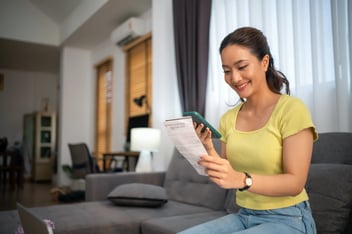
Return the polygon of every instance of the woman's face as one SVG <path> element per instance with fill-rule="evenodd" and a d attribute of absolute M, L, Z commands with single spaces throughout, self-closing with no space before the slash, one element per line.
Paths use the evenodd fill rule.
<path fill-rule="evenodd" d="M 237 45 L 229 45 L 222 50 L 221 55 L 222 65 L 224 73 L 226 83 L 234 90 L 235 90 L 240 97 L 248 99 L 265 88 L 267 85 L 265 77 L 265 73 L 268 67 L 269 61 L 269 56 L 265 55 L 261 61 L 257 59 L 257 57 L 251 53 L 249 49 L 245 47 Z"/>

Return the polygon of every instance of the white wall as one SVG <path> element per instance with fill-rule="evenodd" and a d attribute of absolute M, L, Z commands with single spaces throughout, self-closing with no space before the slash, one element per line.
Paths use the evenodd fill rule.
<path fill-rule="evenodd" d="M 125 123 L 125 54 L 121 48 L 117 46 L 108 38 L 95 48 L 92 52 L 92 67 L 94 67 L 108 58 L 113 58 L 113 89 L 112 126 L 112 146 L 111 150 L 115 151 L 119 151 L 123 150 L 123 147 L 126 140 L 125 131 L 126 128 Z M 149 10 L 138 17 L 144 20 L 146 27 L 146 32 L 151 32 L 151 10 Z M 92 132 L 92 133 L 94 137 L 94 132 Z"/>
<path fill-rule="evenodd" d="M 67 143 L 74 142 L 86 142 L 90 148 L 94 149 L 94 118 L 95 96 L 95 66 L 108 57 L 112 57 L 114 62 L 113 67 L 114 84 L 113 113 L 112 150 L 121 150 L 125 141 L 124 131 L 125 91 L 125 54 L 107 38 L 92 51 L 66 47 L 62 49 L 61 60 L 59 99 L 60 105 L 59 109 L 58 130 L 58 185 L 66 185 L 71 182 L 61 169 L 62 164 L 72 164 Z M 155 154 L 154 167 L 158 170 L 166 170 L 171 157 L 173 146 L 165 133 L 163 123 L 165 119 L 177 117 L 181 114 L 177 88 L 173 41 L 172 0 L 153 0 L 153 8 L 139 17 L 144 19 L 149 30 L 153 29 L 152 35 L 153 45 L 153 119 L 154 127 L 162 129 L 162 141 L 159 152 Z M 22 80 L 20 86 L 25 90 L 31 90 L 30 94 L 20 92 L 24 99 L 25 107 L 20 109 L 32 111 L 34 106 L 38 106 L 41 92 L 37 90 L 43 85 L 35 86 L 34 83 L 30 84 Z M 53 88 L 48 88 L 49 84 L 42 83 L 46 90 L 43 95 L 57 96 L 57 83 L 52 84 Z M 13 96 L 7 99 L 4 91 L 0 92 L 0 106 L 10 103 L 8 99 L 13 100 Z M 43 75 L 37 74 L 31 74 L 32 80 L 40 79 Z M 5 91 L 7 87 L 7 73 L 5 73 Z M 18 71 L 15 77 L 24 76 Z M 31 95 L 35 100 L 29 101 Z M 1 111 L 8 110 L 1 107 Z"/>
<path fill-rule="evenodd" d="M 71 159 L 68 147 L 68 143 L 84 142 L 91 146 L 93 145 L 94 117 L 94 111 L 95 103 L 93 82 L 94 80 L 91 59 L 91 52 L 81 49 L 64 47 L 62 52 L 60 90 L 59 132 L 58 141 L 58 176 L 57 180 L 59 185 L 67 185 L 71 183 L 67 176 L 62 170 L 61 165 L 67 164 L 71 165 Z"/>
<path fill-rule="evenodd" d="M 62 104 L 60 109 L 61 117 L 59 152 L 59 165 L 70 163 L 71 161 L 67 145 L 68 142 L 77 141 L 85 141 L 92 150 L 94 147 L 94 104 L 95 74 L 94 67 L 109 57 L 113 58 L 113 109 L 112 150 L 121 150 L 125 141 L 124 131 L 125 91 L 125 56 L 124 52 L 107 38 L 90 53 L 87 51 L 70 48 L 65 48 L 63 52 L 62 69 L 62 85 L 61 99 Z M 173 43 L 172 0 L 153 0 L 153 9 L 140 16 L 146 23 L 147 27 L 153 27 L 152 37 L 153 43 L 153 121 L 154 127 L 161 129 L 163 142 L 160 147 L 160 151 L 155 154 L 154 167 L 157 170 L 165 170 L 169 163 L 174 146 L 165 134 L 163 123 L 167 118 L 173 118 L 181 115 L 177 86 Z M 68 182 L 64 175 L 59 175 L 58 181 L 61 185 Z"/>
<path fill-rule="evenodd" d="M 71 159 L 68 147 L 68 143 L 73 142 L 86 142 L 91 152 L 94 148 L 94 139 L 95 131 L 94 126 L 95 114 L 94 110 L 95 106 L 96 66 L 108 58 L 113 58 L 113 79 L 112 140 L 112 150 L 122 150 L 125 142 L 125 83 L 125 53 L 108 38 L 103 42 L 96 46 L 95 50 L 90 51 L 74 48 L 64 48 L 62 54 L 61 83 L 60 102 L 61 100 L 60 111 L 59 144 L 58 161 L 58 185 L 66 185 L 72 183 L 66 174 L 62 172 L 61 165 L 67 164 L 71 165 Z M 151 31 L 151 9 L 140 16 L 146 23 L 147 31 Z"/>
<path fill-rule="evenodd" d="M 174 56 L 173 39 L 172 20 L 171 14 L 172 10 L 171 5 L 172 1 L 160 1 L 153 6 L 153 10 L 148 11 L 139 17 L 145 21 L 146 25 L 146 32 L 153 30 L 152 36 L 153 44 L 153 126 L 162 130 L 163 140 L 158 153 L 155 153 L 154 168 L 160 171 L 166 169 L 171 157 L 173 146 L 165 134 L 163 123 L 166 118 L 173 118 L 181 113 L 178 101 L 178 97 Z M 125 112 L 125 53 L 108 39 L 95 48 L 92 54 L 92 66 L 95 66 L 107 58 L 112 57 L 114 62 L 113 67 L 113 99 L 112 150 L 121 150 L 125 141 L 125 130 L 126 126 L 124 120 Z M 160 17 L 165 18 L 160 21 Z"/>
<path fill-rule="evenodd" d="M 30 1 L 18 0 L 5 1 L 7 0 L 1 1 L 0 14 L 0 30 L 2 38 L 12 39 L 43 44 L 55 45 L 59 45 L 59 28 L 57 24 L 44 14 L 32 5 Z"/>
<path fill-rule="evenodd" d="M 85 1 L 83 2 L 75 9 L 73 11 L 66 19 L 61 26 L 60 31 L 61 32 L 60 43 L 64 41 L 72 34 L 99 9 L 105 4 L 106 4 L 107 0 L 96 0 L 92 1 Z"/>
<path fill-rule="evenodd" d="M 57 96 L 58 90 L 57 90 L 59 78 L 57 74 L 11 70 L 6 70 L 4 69 L 0 71 L 4 76 L 4 87 L 3 91 L 0 91 L 0 137 L 6 136 L 9 141 L 9 145 L 13 145 L 15 141 L 22 142 L 23 118 L 24 114 L 43 110 L 43 99 L 48 97 L 49 103 L 49 111 L 57 111 Z"/>
<path fill-rule="evenodd" d="M 66 19 L 61 25 L 56 24 L 56 23 L 37 8 L 28 0 L 5 0 L 1 1 L 0 14 L 0 27 L 1 37 L 4 38 L 30 42 L 42 44 L 45 44 L 58 46 L 72 34 L 100 8 L 109 0 L 103 0 L 85 1 L 78 6 Z"/>

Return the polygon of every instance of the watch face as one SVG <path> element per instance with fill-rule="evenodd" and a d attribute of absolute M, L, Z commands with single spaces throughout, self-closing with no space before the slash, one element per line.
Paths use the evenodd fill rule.
<path fill-rule="evenodd" d="M 247 186 L 251 186 L 252 184 L 252 179 L 250 178 L 246 178 L 246 180 L 245 181 Z"/>

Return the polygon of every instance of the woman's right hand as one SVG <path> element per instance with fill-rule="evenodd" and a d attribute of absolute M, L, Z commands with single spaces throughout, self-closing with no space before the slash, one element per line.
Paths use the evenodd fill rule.
<path fill-rule="evenodd" d="M 199 160 L 198 164 L 205 167 L 205 171 L 209 177 L 209 179 L 221 187 L 225 189 L 236 189 L 244 187 L 244 173 L 240 172 L 234 170 L 228 160 L 223 158 L 217 157 L 212 156 L 214 155 L 202 155 L 200 160 Z"/>

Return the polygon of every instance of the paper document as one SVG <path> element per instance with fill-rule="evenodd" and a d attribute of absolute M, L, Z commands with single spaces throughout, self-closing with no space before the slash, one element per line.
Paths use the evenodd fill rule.
<path fill-rule="evenodd" d="M 181 118 L 166 120 L 164 123 L 167 132 L 169 136 L 175 145 L 177 149 L 189 162 L 200 175 L 207 175 L 204 170 L 204 167 L 200 166 L 198 163 L 201 155 L 208 154 L 204 147 L 202 143 L 198 137 L 194 128 L 192 118 L 191 116 L 181 117 Z"/>

